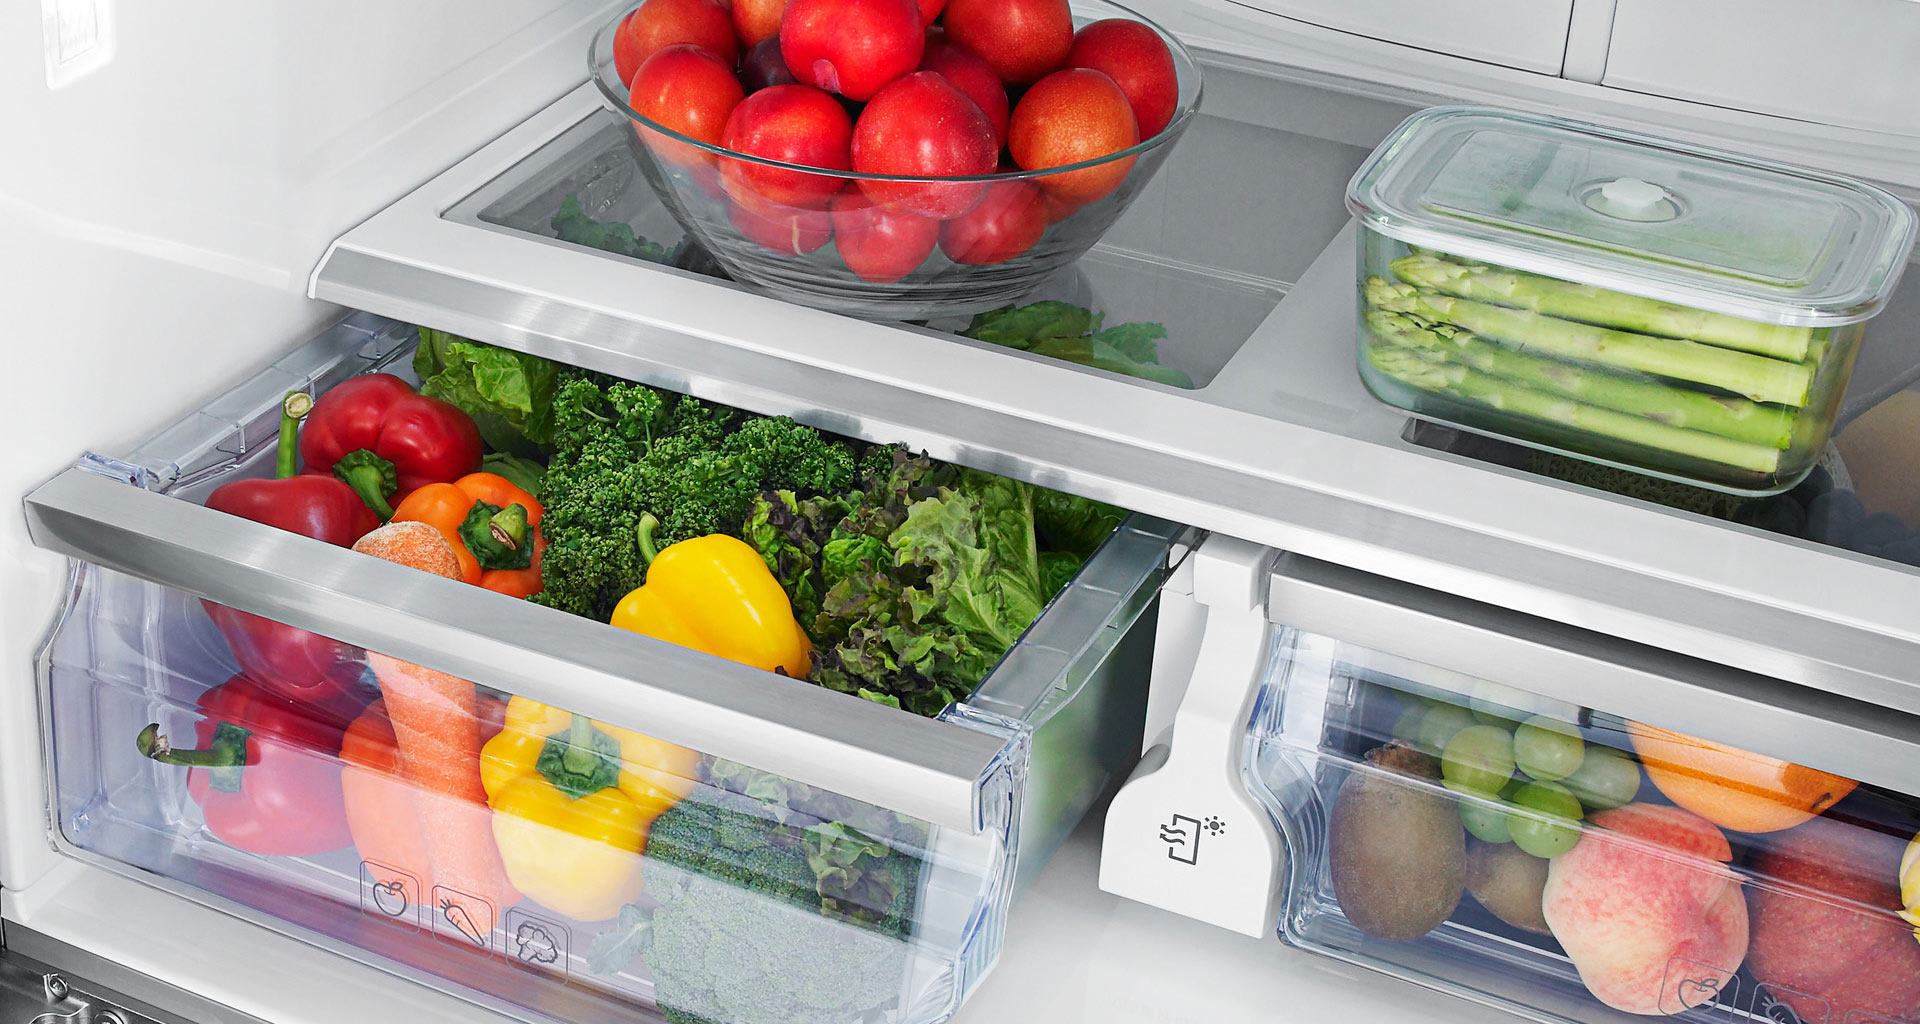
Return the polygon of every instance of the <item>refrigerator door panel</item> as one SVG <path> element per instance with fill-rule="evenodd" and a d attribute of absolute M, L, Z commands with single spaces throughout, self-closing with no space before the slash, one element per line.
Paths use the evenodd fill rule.
<path fill-rule="evenodd" d="M 1353 373 L 1354 235 L 1319 215 L 1358 154 L 1354 125 L 1385 125 L 1377 93 L 1361 83 L 1257 77 L 1238 63 L 1206 93 L 1222 114 L 1202 116 L 1145 195 L 1079 268 L 1085 284 L 1072 301 L 1125 307 L 1113 315 L 1167 323 L 1164 357 L 1205 385 L 1190 391 L 1041 360 L 915 326 L 858 321 L 771 300 L 705 275 L 559 242 L 551 221 L 572 194 L 590 216 L 624 224 L 665 248 L 678 244 L 672 223 L 608 138 L 595 98 L 583 88 L 338 240 L 314 275 L 314 295 L 870 439 L 904 438 L 940 457 L 1103 499 L 1178 521 L 1906 711 L 1920 710 L 1909 668 L 1920 649 L 1920 575 L 1885 553 L 1870 558 L 1733 523 L 1731 505 L 1709 517 L 1582 485 L 1520 458 L 1483 458 L 1371 399 Z M 1856 404 L 1872 404 L 1920 369 L 1913 279 L 1867 330 Z M 1204 196 L 1272 195 L 1197 235 L 1184 228 Z M 1244 174 L 1264 161 L 1298 171 L 1279 193 Z"/>

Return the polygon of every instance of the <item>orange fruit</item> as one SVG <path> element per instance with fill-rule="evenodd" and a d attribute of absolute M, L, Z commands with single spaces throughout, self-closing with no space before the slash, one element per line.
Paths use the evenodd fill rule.
<path fill-rule="evenodd" d="M 1854 780 L 1696 737 L 1629 720 L 1627 733 L 1648 775 L 1664 795 L 1678 805 L 1722 827 L 1741 832 L 1756 833 L 1779 831 L 1804 823 L 1844 798 L 1858 784 Z"/>

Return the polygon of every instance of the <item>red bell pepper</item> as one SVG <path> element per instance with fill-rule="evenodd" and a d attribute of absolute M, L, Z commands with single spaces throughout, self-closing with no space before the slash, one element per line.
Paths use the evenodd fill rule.
<path fill-rule="evenodd" d="M 205 601 L 201 603 L 231 648 L 241 670 L 272 692 L 328 709 L 347 721 L 373 696 L 364 681 L 363 661 L 357 648 L 305 630 L 233 608 Z M 379 524 L 376 517 L 348 484 L 328 476 L 294 476 L 298 422 L 315 404 L 304 392 L 292 392 L 284 399 L 276 479 L 245 479 L 222 485 L 208 496 L 207 507 L 347 548 Z"/>
<path fill-rule="evenodd" d="M 230 846 L 255 853 L 280 856 L 306 856 L 340 849 L 352 843 L 342 794 L 340 753 L 345 731 L 344 723 L 269 692 L 245 676 L 238 675 L 204 693 L 198 703 L 204 716 L 194 729 L 200 749 L 173 749 L 157 724 L 150 724 L 136 737 L 140 754 L 162 763 L 189 766 L 188 793 L 201 808 L 208 830 Z"/>
<path fill-rule="evenodd" d="M 483 455 L 482 439 L 470 416 L 451 403 L 418 394 L 404 381 L 388 373 L 357 376 L 330 389 L 317 402 L 301 436 L 299 451 L 309 473 L 332 474 L 348 483 L 383 521 L 392 518 L 392 506 L 425 484 L 452 481 L 480 469 Z"/>

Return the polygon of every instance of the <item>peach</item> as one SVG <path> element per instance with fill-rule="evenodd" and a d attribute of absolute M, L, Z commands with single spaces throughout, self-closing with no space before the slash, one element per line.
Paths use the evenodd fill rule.
<path fill-rule="evenodd" d="M 1543 916 L 1592 995 L 1611 1007 L 1636 1014 L 1673 1014 L 1714 1001 L 1746 957 L 1750 926 L 1738 876 L 1725 864 L 1733 853 L 1724 835 L 1709 822 L 1682 808 L 1636 803 L 1594 815 L 1576 846 L 1551 862 L 1543 895 Z"/>

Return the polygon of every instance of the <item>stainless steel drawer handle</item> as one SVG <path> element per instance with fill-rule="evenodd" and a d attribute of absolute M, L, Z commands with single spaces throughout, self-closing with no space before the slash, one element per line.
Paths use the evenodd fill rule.
<path fill-rule="evenodd" d="M 944 826 L 972 832 L 980 829 L 981 787 L 1005 754 L 1008 739 L 956 724 L 926 719 L 373 558 L 75 468 L 65 471 L 27 495 L 29 536 L 43 548 L 527 697 L 634 728 L 669 741 Z"/>

